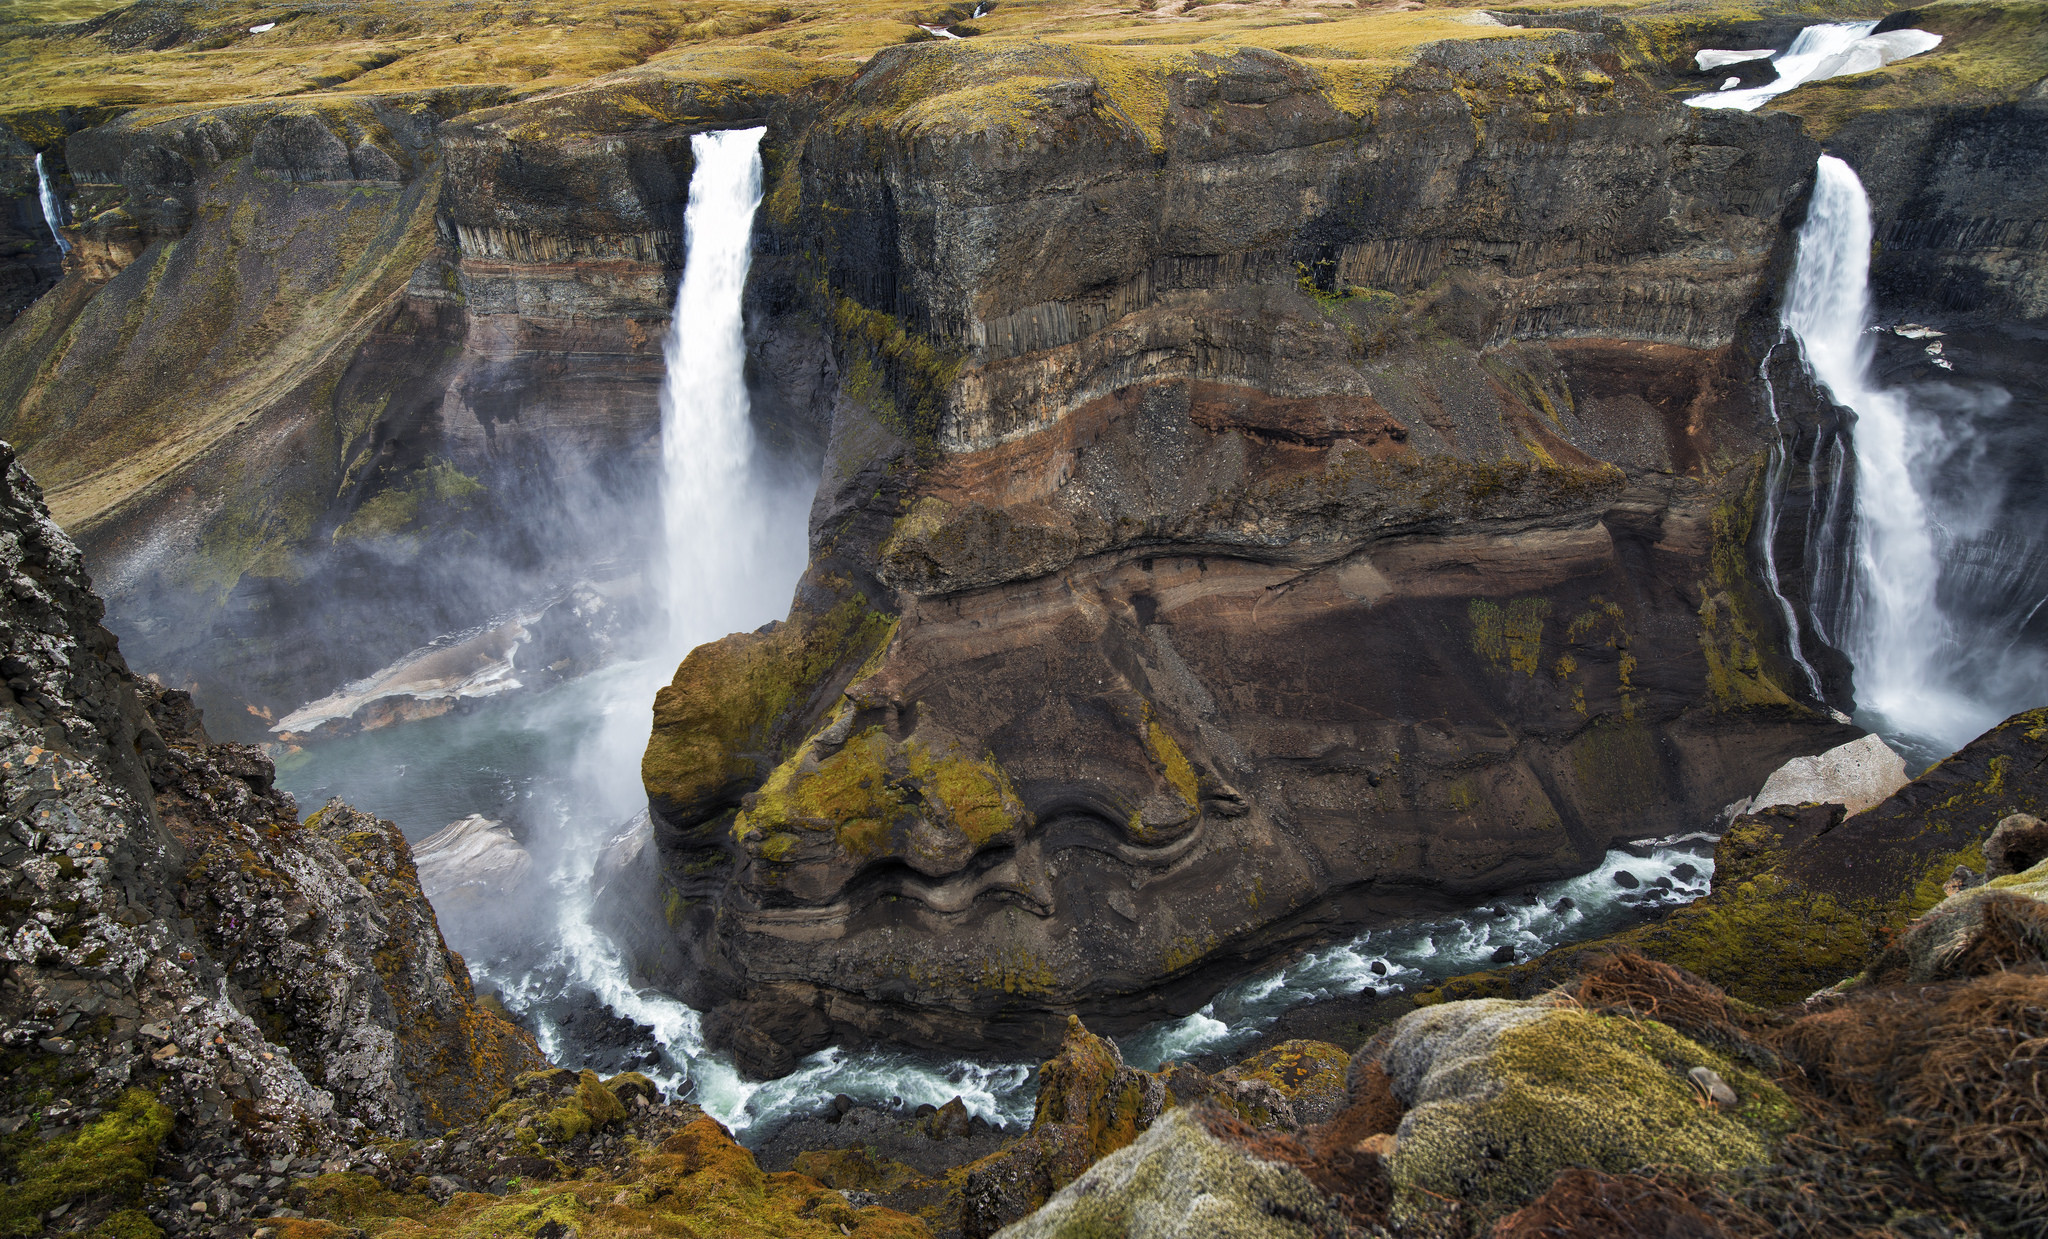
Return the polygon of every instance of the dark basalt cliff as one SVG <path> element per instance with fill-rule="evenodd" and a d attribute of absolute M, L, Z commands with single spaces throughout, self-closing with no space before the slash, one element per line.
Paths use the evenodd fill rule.
<path fill-rule="evenodd" d="M 645 770 L 677 899 L 671 981 L 708 1006 L 746 1063 L 769 1071 L 848 1031 L 937 1046 L 1039 1047 L 1075 1009 L 1110 1031 L 1189 1008 L 1227 971 L 1337 928 L 1584 870 L 1615 841 L 1698 827 L 1783 758 L 1845 737 L 1781 660 L 1776 612 L 1748 558 L 1771 422 L 1753 375 L 1816 149 L 1788 118 L 1692 112 L 1629 73 L 1598 38 L 1456 45 L 1427 52 L 1360 113 L 1315 75 L 1277 53 L 1192 54 L 1133 84 L 1072 51 L 954 47 L 883 53 L 820 120 L 769 199 L 769 281 L 823 280 L 845 368 L 815 535 L 820 555 L 789 631 L 699 650 L 663 696 Z M 887 633 L 854 633 L 846 607 L 892 613 Z"/>
<path fill-rule="evenodd" d="M 1686 109 L 1694 49 L 1789 37 L 1785 18 L 1561 16 L 1526 31 L 1434 13 L 1396 34 L 1289 33 L 1287 49 L 988 38 L 883 47 L 865 60 L 802 57 L 799 41 L 676 50 L 539 94 L 500 84 L 355 88 L 230 104 L 8 115 L 46 153 L 77 220 L 66 274 L 0 337 L 0 414 L 113 597 L 131 654 L 235 720 L 274 717 L 427 641 L 586 577 L 627 577 L 642 554 L 659 385 L 694 131 L 765 123 L 767 185 L 746 305 L 755 418 L 772 443 L 822 460 L 810 565 L 786 624 L 699 648 L 660 697 L 644 770 L 655 828 L 612 912 L 651 976 L 712 1011 L 712 1032 L 758 1072 L 847 1036 L 1016 1053 L 1050 1047 L 1076 1011 L 1107 1033 L 1195 1005 L 1231 973 L 1342 929 L 1586 869 L 1614 841 L 1700 827 L 1782 760 L 1845 739 L 1846 667 L 1817 647 L 1826 703 L 1791 662 L 1762 558 L 1768 451 L 1783 432 L 1800 467 L 1839 441 L 1841 418 L 1776 338 L 1776 305 L 1821 136 L 1862 153 L 1883 227 L 1880 291 L 2010 313 L 2000 357 L 2040 324 L 2038 167 L 2015 158 L 2037 103 L 1995 57 L 2013 32 L 1992 6 L 1945 3 L 1923 18 L 1975 77 L 1882 73 L 1868 110 L 1824 91 L 1804 114 Z M 1786 594 L 1807 607 L 1801 536 L 1827 517 L 1798 467 L 1775 495 Z"/>
<path fill-rule="evenodd" d="M 541 1061 L 530 1036 L 477 1005 L 463 961 L 445 947 L 396 829 L 334 801 L 302 824 L 291 798 L 273 789 L 271 762 L 253 747 L 210 742 L 187 696 L 132 677 L 105 629 L 75 546 L 49 519 L 37 486 L 2 445 L 6 473 L 0 500 L 0 627 L 8 644 L 0 712 L 0 778 L 7 832 L 0 840 L 0 1053 L 6 1063 L 0 1105 L 9 1135 L 32 1123 L 47 1141 L 147 1094 L 190 1149 L 231 1145 L 264 1158 L 318 1157 L 353 1140 L 407 1137 L 482 1118 L 495 1092 Z"/>

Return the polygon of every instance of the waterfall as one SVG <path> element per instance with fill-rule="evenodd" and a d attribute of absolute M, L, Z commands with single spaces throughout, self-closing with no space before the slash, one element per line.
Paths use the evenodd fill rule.
<path fill-rule="evenodd" d="M 1869 277 L 1873 231 L 1869 201 L 1855 172 L 1838 157 L 1820 158 L 1808 217 L 1798 234 L 1794 270 L 1783 313 L 1783 327 L 1798 340 L 1810 371 L 1837 403 L 1851 410 L 1855 493 L 1848 598 L 1836 633 L 1822 632 L 1853 661 L 1858 709 L 1875 729 L 1912 739 L 1938 754 L 1952 751 L 2016 710 L 2048 703 L 2048 670 L 2038 652 L 2018 647 L 2041 603 L 2035 596 L 2048 567 L 2037 531 L 2010 528 L 2015 517 L 2002 506 L 2003 481 L 2024 457 L 2001 458 L 1995 420 L 2011 399 L 2005 392 L 1935 384 L 1910 388 L 1882 387 L 1873 374 L 1874 344 Z M 1814 545 L 1816 572 L 1825 572 L 1838 553 Z M 1839 474 L 1817 493 L 1839 496 Z"/>
<path fill-rule="evenodd" d="M 668 369 L 661 397 L 668 651 L 678 658 L 696 644 L 779 617 L 788 607 L 790 589 L 804 564 L 803 489 L 774 479 L 761 458 L 749 417 L 742 297 L 750 265 L 752 222 L 763 193 L 760 148 L 764 127 L 693 135 L 693 170 L 685 219 L 686 259 L 666 346 Z"/>
<path fill-rule="evenodd" d="M 60 249 L 60 253 L 67 254 L 70 247 L 61 232 L 63 213 L 62 204 L 51 183 L 44 165 L 44 155 L 39 150 L 35 157 L 35 166 L 38 178 L 40 203 L 45 221 Z"/>
<path fill-rule="evenodd" d="M 1775 343 L 1766 353 L 1758 369 L 1772 422 L 1778 433 L 1771 452 L 1764 489 L 1761 540 L 1766 585 L 1777 604 L 1787 627 L 1787 645 L 1792 656 L 1804 674 L 1814 699 L 1825 702 L 1826 697 L 1821 678 L 1804 653 L 1798 611 L 1783 591 L 1776 551 L 1776 544 L 1781 514 L 1779 502 L 1791 464 L 1791 446 L 1785 436 L 1769 371 L 1770 359 L 1777 348 Z"/>

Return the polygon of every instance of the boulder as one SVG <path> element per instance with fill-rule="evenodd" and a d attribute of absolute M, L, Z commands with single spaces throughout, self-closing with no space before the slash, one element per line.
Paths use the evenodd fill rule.
<path fill-rule="evenodd" d="M 1513 1209 L 1541 1192 L 1559 1170 L 1577 1166 L 1619 1172 L 1655 1163 L 1711 1173 L 1767 1164 L 1773 1139 L 1793 1127 L 1798 1113 L 1788 1098 L 1764 1076 L 1654 1020 L 1595 1014 L 1570 1003 L 1482 999 L 1440 1004 L 1407 1015 L 1359 1052 L 1359 1059 L 1385 1070 L 1393 1096 L 1408 1108 L 1394 1136 L 1395 1217 L 1429 1212 L 1432 1201 L 1453 1198 L 1481 1216 Z M 1726 1110 L 1702 1106 L 1691 1073 L 1701 1067 L 1733 1089 L 1737 1102 Z"/>
<path fill-rule="evenodd" d="M 1874 733 L 1814 756 L 1791 759 L 1772 773 L 1747 809 L 1756 813 L 1773 806 L 1815 803 L 1837 803 L 1845 805 L 1850 813 L 1860 813 L 1879 804 L 1909 782 L 1903 758 Z"/>
<path fill-rule="evenodd" d="M 1183 1109 L 1166 1114 L 1136 1142 L 1102 1160 L 1061 1191 L 1034 1215 L 1000 1232 L 1004 1239 L 1081 1239 L 1114 1234 L 1131 1239 L 1310 1239 L 1344 1232 L 1344 1220 L 1328 1200 L 1294 1167 L 1256 1158 L 1212 1134 Z"/>

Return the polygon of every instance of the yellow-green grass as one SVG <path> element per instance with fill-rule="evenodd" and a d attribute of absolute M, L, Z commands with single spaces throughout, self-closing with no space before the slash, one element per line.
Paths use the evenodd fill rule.
<path fill-rule="evenodd" d="M 960 22 L 973 5 L 910 7 L 859 0 L 715 0 L 678 6 L 625 7 L 580 0 L 471 5 L 437 0 L 368 0 L 306 12 L 259 0 L 219 0 L 190 18 L 191 34 L 164 50 L 120 49 L 120 15 L 98 33 L 32 21 L 71 22 L 106 10 L 97 0 L 28 0 L 27 21 L 0 26 L 0 117 L 64 108 L 149 108 L 336 93 L 389 93 L 485 86 L 521 96 L 567 87 L 638 66 L 681 70 L 702 65 L 708 50 L 741 58 L 741 49 L 778 52 L 844 73 L 886 47 L 922 37 L 918 22 Z M 1474 13 L 1447 8 L 1401 13 L 1367 11 L 1331 0 L 1260 0 L 1182 8 L 1172 0 L 1153 9 L 1084 0 L 1006 0 L 971 26 L 986 40 L 1052 39 L 1173 55 L 1173 49 L 1261 46 L 1316 60 L 1401 62 L 1428 42 L 1519 34 L 1515 29 L 1476 23 Z M 271 22 L 277 26 L 258 35 L 249 28 Z M 1355 77 L 1354 65 L 1335 72 Z"/>

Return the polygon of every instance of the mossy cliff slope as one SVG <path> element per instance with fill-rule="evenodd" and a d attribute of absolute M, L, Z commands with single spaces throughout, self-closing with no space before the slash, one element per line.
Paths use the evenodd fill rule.
<path fill-rule="evenodd" d="M 335 803 L 301 826 L 291 799 L 272 788 L 270 763 L 256 749 L 209 742 L 187 697 L 133 678 L 103 627 L 76 548 L 49 519 L 38 489 L 6 448 L 0 519 L 8 655 L 0 757 L 7 807 L 0 993 L 9 1171 L 36 1181 L 40 1211 L 95 1192 L 91 1225 L 133 1196 L 169 1126 L 186 1150 L 237 1148 L 267 1159 L 317 1157 L 350 1141 L 416 1134 L 483 1115 L 495 1091 L 540 1059 L 530 1037 L 477 1005 L 462 961 L 443 945 L 396 830 Z M 67 1156 L 85 1161 L 74 1182 L 41 1183 Z M 246 1183 L 215 1201 L 231 1213 L 247 1203 Z"/>
<path fill-rule="evenodd" d="M 1203 1107 L 1167 1115 L 1131 1145 L 1105 1158 L 1004 1235 L 1061 1238 L 1123 1233 L 1174 1236 L 1488 1235 L 1492 1239 L 1670 1234 L 1732 1239 L 1793 1234 L 1829 1239 L 1869 1234 L 2028 1234 L 2048 1219 L 2048 1175 L 2027 1128 L 2037 1110 L 2043 994 L 2048 992 L 2048 907 L 2027 894 L 2045 873 L 2039 868 L 1995 894 L 2013 905 L 2003 919 L 1984 917 L 1911 984 L 1871 983 L 1774 1011 L 1739 1002 L 1692 974 L 1627 952 L 1599 957 L 1559 986 L 1529 1000 L 1477 999 L 1418 1010 L 1386 1029 L 1351 1060 L 1349 1107 L 1328 1123 L 1293 1134 L 1259 1130 Z"/>
<path fill-rule="evenodd" d="M 1716 845 L 1713 892 L 1654 923 L 1602 940 L 1558 951 L 1528 965 L 1452 980 L 1419 997 L 1421 1001 L 1529 993 L 1604 951 L 1630 949 L 1697 973 L 1745 1001 L 1768 1005 L 1796 1002 L 1857 975 L 1908 927 L 1951 893 L 1961 867 L 1981 878 L 1986 869 L 1985 839 L 2007 817 L 2048 813 L 2048 712 L 2030 711 L 2013 717 L 1941 762 L 1873 809 L 1846 816 L 1841 805 L 1809 805 L 1738 817 Z"/>

